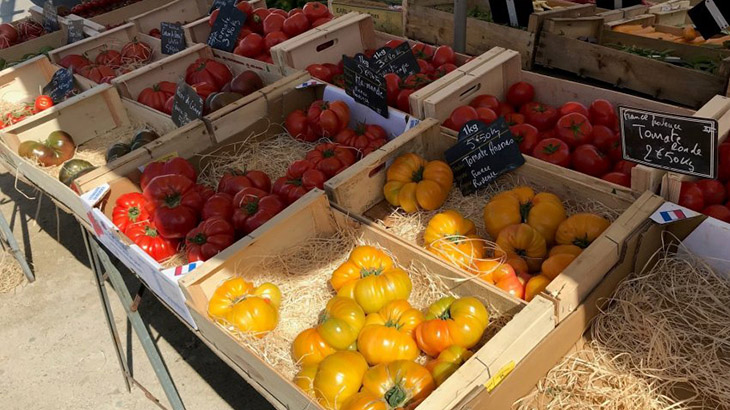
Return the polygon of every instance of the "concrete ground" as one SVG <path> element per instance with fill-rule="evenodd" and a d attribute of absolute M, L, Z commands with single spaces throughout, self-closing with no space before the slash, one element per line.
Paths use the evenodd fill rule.
<path fill-rule="evenodd" d="M 127 392 L 104 317 L 78 224 L 71 216 L 59 210 L 46 198 L 42 198 L 28 186 L 16 181 L 12 175 L 0 172 L 0 210 L 10 224 L 35 269 L 37 280 L 31 284 L 24 284 L 7 294 L 0 294 L 0 409 L 157 409 L 140 388 L 133 387 L 131 393 Z M 139 310 L 157 345 L 187 409 L 271 409 L 270 405 L 253 389 L 211 351 L 148 292 L 143 299 Z M 123 345 L 132 347 L 132 355 L 127 356 L 135 377 L 166 405 L 166 400 L 153 371 L 135 335 L 129 333 L 122 307 L 115 293 L 110 293 L 112 307 Z M 136 291 L 139 283 L 128 274 L 125 279 L 130 290 Z"/>

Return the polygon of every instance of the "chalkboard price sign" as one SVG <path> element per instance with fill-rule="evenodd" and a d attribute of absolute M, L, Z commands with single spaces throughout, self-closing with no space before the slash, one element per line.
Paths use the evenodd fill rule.
<path fill-rule="evenodd" d="M 458 143 L 445 152 L 445 157 L 454 173 L 458 185 L 463 195 L 469 195 L 484 187 L 501 175 L 515 169 L 524 164 L 525 160 L 520 151 L 517 143 L 512 135 L 504 118 L 500 118 L 489 125 L 477 120 L 467 122 L 459 133 Z"/>
<path fill-rule="evenodd" d="M 181 24 L 177 24 L 165 22 L 161 22 L 161 50 L 163 54 L 171 55 L 183 51 L 186 47 L 186 42 L 183 28 Z"/>
<path fill-rule="evenodd" d="M 64 101 L 67 97 L 73 93 L 74 87 L 74 78 L 71 69 L 67 69 L 61 68 L 55 72 L 50 81 L 47 85 L 43 87 L 43 94 L 50 96 L 55 104 L 58 104 Z"/>
<path fill-rule="evenodd" d="M 717 142 L 718 124 L 716 120 L 668 114 L 625 107 L 619 107 L 623 158 L 632 161 L 652 167 L 694 176 L 715 179 L 717 174 Z"/>
<path fill-rule="evenodd" d="M 196 93 L 194 89 L 183 81 L 178 84 L 173 102 L 172 117 L 174 124 L 180 127 L 190 122 L 201 118 L 203 113 L 203 99 Z"/>
<path fill-rule="evenodd" d="M 368 60 L 356 57 L 352 59 L 344 55 L 343 60 L 345 80 L 345 89 L 347 94 L 354 98 L 356 102 L 367 106 L 382 116 L 388 119 L 387 91 L 385 81 L 382 75 L 370 68 Z"/>
<path fill-rule="evenodd" d="M 405 78 L 409 76 L 420 72 L 420 68 L 410 46 L 407 42 L 403 42 L 402 44 L 394 48 L 384 47 L 376 51 L 370 61 L 370 66 L 377 72 L 381 74 L 390 73 L 395 73 L 401 78 Z"/>
<path fill-rule="evenodd" d="M 58 19 L 57 10 L 55 6 L 51 0 L 46 0 L 43 6 L 43 26 L 46 32 L 54 32 L 60 29 Z"/>
<path fill-rule="evenodd" d="M 208 13 L 209 14 L 210 14 L 216 9 L 217 9 L 228 6 L 233 6 L 236 4 L 236 0 L 215 0 L 212 4 L 212 5 Z"/>
<path fill-rule="evenodd" d="M 208 40 L 208 45 L 213 48 L 228 52 L 233 51 L 240 31 L 247 17 L 245 13 L 241 12 L 239 9 L 232 5 L 227 5 L 219 9 L 219 13 L 211 30 Z"/>
<path fill-rule="evenodd" d="M 73 43 L 84 39 L 84 20 L 79 18 L 74 19 L 70 18 L 67 19 L 68 25 L 67 23 L 68 29 L 68 42 Z"/>

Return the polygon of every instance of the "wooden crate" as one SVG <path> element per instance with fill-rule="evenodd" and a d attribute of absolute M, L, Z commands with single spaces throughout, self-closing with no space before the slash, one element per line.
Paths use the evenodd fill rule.
<path fill-rule="evenodd" d="M 590 326 L 593 320 L 605 307 L 620 282 L 630 273 L 647 268 L 647 263 L 655 263 L 655 252 L 662 248 L 663 243 L 672 243 L 685 238 L 696 229 L 705 218 L 698 217 L 680 221 L 667 225 L 659 225 L 647 220 L 648 229 L 634 239 L 636 249 L 636 257 L 621 270 L 614 271 L 588 296 L 583 304 L 545 338 L 528 355 L 502 382 L 489 392 L 482 388 L 468 404 L 472 408 L 484 408 L 507 409 L 512 408 L 513 403 L 533 390 L 537 384 L 552 368 L 560 363 L 570 353 L 581 349 L 589 338 Z"/>
<path fill-rule="evenodd" d="M 105 30 L 105 26 L 76 15 L 68 15 L 64 17 L 58 16 L 58 21 L 61 26 L 67 25 L 69 19 L 84 19 L 84 33 L 89 36 L 92 36 Z M 28 9 L 29 16 L 37 22 L 42 23 L 43 17 L 43 7 L 32 4 Z"/>
<path fill-rule="evenodd" d="M 155 110 L 137 102 L 138 95 L 144 89 L 162 81 L 169 81 L 178 82 L 184 79 L 187 67 L 199 58 L 211 58 L 227 65 L 235 76 L 246 70 L 252 70 L 260 76 L 265 86 L 263 89 L 237 102 L 232 108 L 238 108 L 257 98 L 262 95 L 273 93 L 278 89 L 288 89 L 309 79 L 309 75 L 305 71 L 290 69 L 286 69 L 270 64 L 214 49 L 204 44 L 196 44 L 181 52 L 158 61 L 115 79 L 112 82 L 118 89 L 122 97 L 132 104 L 136 104 L 145 109 Z M 216 118 L 222 117 L 223 113 L 216 113 Z M 166 116 L 167 114 L 157 112 Z"/>
<path fill-rule="evenodd" d="M 727 140 L 730 129 L 730 98 L 721 96 L 716 96 L 697 112 L 695 116 L 703 118 L 715 118 L 718 122 L 718 130 L 717 134 L 718 140 L 718 146 Z M 656 180 L 661 176 L 661 195 L 667 200 L 671 202 L 678 203 L 682 184 L 683 181 L 696 181 L 698 178 L 673 172 L 668 172 L 664 173 L 654 172 Z"/>
<path fill-rule="evenodd" d="M 14 66 L 0 71 L 0 100 L 11 103 L 33 103 L 40 93 L 42 88 L 50 82 L 53 75 L 60 67 L 51 63 L 45 56 L 39 56 Z M 3 132 L 13 132 L 13 130 L 23 127 L 36 116 L 31 116 L 26 119 L 15 124 L 7 126 L 2 129 Z M 87 82 L 79 76 L 75 76 L 75 87 L 80 93 L 91 88 Z M 60 107 L 68 105 L 69 100 L 56 105 Z"/>
<path fill-rule="evenodd" d="M 585 297 L 615 265 L 624 259 L 626 250 L 625 243 L 627 236 L 641 228 L 639 220 L 647 219 L 645 208 L 655 197 L 648 193 L 644 196 L 626 189 L 620 189 L 614 185 L 588 176 L 526 156 L 526 164 L 509 174 L 521 183 L 526 183 L 555 194 L 565 201 L 583 202 L 596 201 L 607 208 L 622 212 L 620 217 L 562 273 L 549 284 L 545 293 L 555 302 L 558 321 L 562 320 L 579 305 Z M 386 166 L 403 153 L 414 152 L 428 160 L 443 159 L 446 150 L 456 144 L 457 138 L 455 134 L 443 132 L 437 121 L 429 119 L 422 122 L 421 126 L 429 126 L 427 130 L 410 139 L 405 136 L 392 141 L 354 166 L 331 179 L 325 186 L 332 201 L 342 208 L 365 218 L 393 235 L 392 231 L 385 228 L 389 226 L 388 216 L 393 208 L 384 200 L 383 189 L 386 178 Z M 486 204 L 490 194 L 478 193 L 473 198 Z M 478 215 L 465 217 L 481 218 L 481 211 Z M 416 239 L 412 245 L 421 246 Z"/>
<path fill-rule="evenodd" d="M 89 18 L 92 21 L 103 26 L 107 29 L 113 28 L 128 22 L 134 17 L 156 8 L 160 7 L 170 2 L 172 0 L 141 0 L 123 7 L 118 8 L 102 14 Z"/>
<path fill-rule="evenodd" d="M 17 125 L 11 130 L 2 134 L 3 144 L 0 144 L 0 154 L 11 167 L 13 172 L 24 177 L 48 195 L 62 208 L 88 224 L 85 207 L 76 193 L 30 161 L 19 156 L 16 152 L 21 142 L 31 140 L 44 140 L 51 131 L 62 130 L 72 136 L 78 150 L 82 150 L 110 133 L 129 129 L 129 138 L 136 127 L 143 125 L 154 128 L 160 135 L 174 127 L 170 119 L 148 110 L 142 110 L 121 100 L 115 88 L 110 85 L 101 85 L 71 98 L 65 102 L 35 115 Z M 106 151 L 106 146 L 98 149 Z M 110 141 L 108 145 L 119 141 Z M 146 151 L 142 149 L 134 151 Z M 94 164 L 100 166 L 105 164 Z"/>
<path fill-rule="evenodd" d="M 526 306 L 474 281 L 470 281 L 447 265 L 428 257 L 421 251 L 331 207 L 322 192 L 310 192 L 300 207 L 287 209 L 276 217 L 277 223 L 259 231 L 226 250 L 221 256 L 218 264 L 197 269 L 180 282 L 187 299 L 187 303 L 203 337 L 211 342 L 250 376 L 256 388 L 268 392 L 267 397 L 276 397 L 272 403 L 277 409 L 323 409 L 277 370 L 209 318 L 207 314 L 208 300 L 217 286 L 223 281 L 236 275 L 238 266 L 256 266 L 264 257 L 278 254 L 311 238 L 334 235 L 341 228 L 355 229 L 358 236 L 389 251 L 403 267 L 413 262 L 421 264 L 431 273 L 461 280 L 447 281 L 452 291 L 461 296 L 470 295 L 490 304 L 500 311 L 517 313 L 496 335 L 489 340 L 461 368 L 467 377 L 451 377 L 415 409 L 449 409 L 447 403 L 456 396 L 461 396 L 487 378 L 506 363 L 517 363 L 543 335 L 554 326 L 550 301 L 540 298 Z M 288 303 L 287 294 L 281 303 Z"/>
<path fill-rule="evenodd" d="M 471 17 L 467 17 L 466 30 L 466 53 L 472 55 L 479 55 L 494 47 L 501 47 L 518 51 L 521 55 L 524 69 L 530 69 L 533 63 L 535 47 L 544 20 L 550 17 L 579 17 L 593 14 L 595 10 L 595 5 L 587 4 L 576 4 L 569 1 L 559 0 L 549 0 L 548 4 L 555 7 L 560 7 L 550 11 L 536 12 L 532 14 L 527 28 L 518 28 L 486 21 Z M 441 0 L 414 0 L 408 2 L 405 15 L 405 36 L 412 39 L 432 44 L 441 44 L 452 45 L 454 40 L 454 16 L 452 11 L 443 11 L 453 7 L 453 2 Z M 472 0 L 467 3 L 468 11 L 477 8 L 483 11 L 490 11 L 488 0 Z"/>
<path fill-rule="evenodd" d="M 0 50 L 0 58 L 7 63 L 19 63 L 25 60 L 29 56 L 34 55 L 38 55 L 40 49 L 50 47 L 54 49 L 68 45 L 68 29 L 65 21 L 59 21 L 60 30 L 54 32 L 45 34 L 39 37 L 20 43 L 14 45 L 10 47 Z M 84 31 L 85 35 L 90 36 L 97 33 L 85 25 Z M 30 19 L 42 23 L 42 15 L 38 17 L 30 16 L 21 20 Z M 17 21 L 10 24 L 15 24 L 20 21 Z M 89 20 L 84 20 L 86 24 Z"/>
<path fill-rule="evenodd" d="M 628 23 L 654 24 L 656 14 L 645 14 L 617 20 L 612 20 L 601 15 L 577 19 L 565 18 L 546 20 L 537 48 L 535 63 L 540 66 L 562 70 L 648 95 L 658 99 L 674 102 L 698 109 L 716 95 L 727 95 L 730 75 L 730 50 L 680 44 L 613 31 L 610 26 Z M 707 72 L 679 66 L 609 47 L 612 43 L 628 47 L 634 46 L 652 50 L 672 50 L 674 55 L 686 61 L 693 61 L 699 58 L 708 58 L 718 61 L 717 73 Z M 666 26 L 656 26 L 662 30 L 672 31 L 678 28 Z M 578 38 L 595 38 L 596 44 L 583 41 Z M 601 24 L 601 17 L 604 22 L 610 25 Z M 648 16 L 648 21 L 641 20 Z"/>
<path fill-rule="evenodd" d="M 481 56 L 480 64 L 464 75 L 450 80 L 447 86 L 421 100 L 420 104 L 423 113 L 422 117 L 434 118 L 442 122 L 447 119 L 456 107 L 468 104 L 476 95 L 490 94 L 495 96 L 503 101 L 509 86 L 519 81 L 526 81 L 535 85 L 536 93 L 535 100 L 558 107 L 567 101 L 577 101 L 589 106 L 595 99 L 602 98 L 611 102 L 616 106 L 620 105 L 663 112 L 685 115 L 693 115 L 694 111 L 680 107 L 601 88 L 551 77 L 520 69 L 520 55 L 515 51 L 496 48 Z M 632 191 L 640 193 L 648 190 L 658 192 L 663 172 L 659 170 L 638 165 L 632 172 Z M 570 171 L 587 183 L 596 183 L 607 184 L 603 180 Z M 619 193 L 630 190 L 610 183 Z M 449 129 L 444 131 L 455 136 L 457 134 Z M 416 103 L 412 99 L 411 107 Z"/>
<path fill-rule="evenodd" d="M 328 0 L 328 6 L 332 14 L 336 17 L 342 16 L 352 12 L 362 13 L 371 15 L 374 21 L 375 28 L 379 31 L 398 36 L 405 36 L 405 15 L 404 10 L 408 7 L 405 0 L 399 5 L 391 5 L 381 2 L 366 0 Z"/>

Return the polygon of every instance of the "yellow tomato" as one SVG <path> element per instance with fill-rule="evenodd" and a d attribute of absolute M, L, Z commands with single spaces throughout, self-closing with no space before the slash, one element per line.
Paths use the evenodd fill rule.
<path fill-rule="evenodd" d="M 376 312 L 392 300 L 408 298 L 412 288 L 412 284 L 408 275 L 405 271 L 394 266 L 391 258 L 382 251 L 371 246 L 358 246 L 352 251 L 348 260 L 335 270 L 331 279 L 331 283 L 338 295 L 354 299 L 363 309 L 367 313 Z"/>
<path fill-rule="evenodd" d="M 241 332 L 252 333 L 261 338 L 268 332 L 275 328 L 279 320 L 278 310 L 281 300 L 280 289 L 271 283 L 265 283 L 257 287 L 241 278 L 231 278 L 218 287 L 210 299 L 208 309 L 209 316 L 219 322 Z"/>
<path fill-rule="evenodd" d="M 434 210 L 440 207 L 446 200 L 453 184 L 453 174 L 448 164 L 442 161 L 427 161 L 413 153 L 406 153 L 397 158 L 387 170 L 386 183 L 383 189 L 386 200 L 394 206 L 399 206 L 409 213 L 415 212 L 421 209 Z"/>
<path fill-rule="evenodd" d="M 368 369 L 367 363 L 359 352 L 341 351 L 328 356 L 317 365 L 304 367 L 295 378 L 295 383 L 309 394 L 314 396 L 321 405 L 328 409 L 337 410 L 341 409 L 344 402 L 360 390 L 365 373 Z"/>
<path fill-rule="evenodd" d="M 378 312 L 369 314 L 366 320 L 366 324 L 358 336 L 357 343 L 358 349 L 370 365 L 374 365 L 399 360 L 413 360 L 417 358 L 420 352 L 413 337 L 414 330 L 424 319 L 423 313 L 414 308 L 405 300 L 396 300 L 391 302 Z"/>
<path fill-rule="evenodd" d="M 459 299 L 449 296 L 440 299 L 429 306 L 426 316 L 426 320 L 416 327 L 415 336 L 418 347 L 428 355 L 435 356 L 451 346 L 456 345 L 469 349 L 474 346 L 481 338 L 489 322 L 489 315 L 483 304 L 477 299 L 473 297 L 464 297 Z"/>
<path fill-rule="evenodd" d="M 392 409 L 405 408 L 410 404 L 417 403 L 427 397 L 436 387 L 432 376 L 426 368 L 412 361 L 406 360 L 400 360 L 384 364 L 380 364 L 369 369 L 365 374 L 362 381 L 362 392 L 371 394 L 383 401 Z"/>
<path fill-rule="evenodd" d="M 463 269 L 471 269 L 475 259 L 482 259 L 485 253 L 484 243 L 476 236 L 473 222 L 463 217 L 458 211 L 448 210 L 432 217 L 424 232 L 424 241 L 428 250 L 443 259 Z"/>
<path fill-rule="evenodd" d="M 551 279 L 543 274 L 532 276 L 525 286 L 525 301 L 529 302 L 537 295 L 543 291 L 547 287 L 551 281 Z"/>
<path fill-rule="evenodd" d="M 430 371 L 435 381 L 437 386 L 439 386 L 449 377 L 467 360 L 474 354 L 472 352 L 460 346 L 451 346 L 440 353 L 436 359 L 431 360 L 426 364 L 426 368 Z"/>
<path fill-rule="evenodd" d="M 496 241 L 500 248 L 509 255 L 514 254 L 523 258 L 531 271 L 535 271 L 539 270 L 543 259 L 547 252 L 546 242 L 542 235 L 528 224 L 520 224 L 516 225 L 512 225 L 502 229 Z"/>
<path fill-rule="evenodd" d="M 525 223 L 531 226 L 543 236 L 549 245 L 554 242 L 555 233 L 559 224 L 566 219 L 566 213 L 561 201 L 556 195 L 549 193 L 541 193 L 535 194 L 531 188 L 522 186 L 496 195 L 486 205 L 483 213 L 486 230 L 492 238 L 496 238 L 503 229 L 511 225 Z"/>
<path fill-rule="evenodd" d="M 598 215 L 586 213 L 582 213 L 573 215 L 561 223 L 556 234 L 556 240 L 558 244 L 565 245 L 575 245 L 582 249 L 586 248 L 606 230 L 610 224 L 608 220 Z"/>

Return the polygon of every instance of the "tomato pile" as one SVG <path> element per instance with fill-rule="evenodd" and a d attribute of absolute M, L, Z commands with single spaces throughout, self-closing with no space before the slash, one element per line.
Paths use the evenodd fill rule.
<path fill-rule="evenodd" d="M 151 61 L 153 52 L 151 46 L 144 42 L 134 39 L 123 46 L 119 51 L 108 48 L 103 50 L 96 55 L 93 63 L 86 55 L 70 54 L 62 58 L 58 64 L 65 68 L 71 68 L 76 73 L 96 83 L 109 83 L 118 76 L 129 72 Z"/>
<path fill-rule="evenodd" d="M 238 99 L 257 91 L 263 87 L 263 82 L 258 74 L 248 69 L 234 77 L 232 72 L 227 65 L 213 59 L 199 58 L 186 68 L 185 77 L 185 82 L 192 87 L 204 102 L 204 114 L 212 112 Z M 171 115 L 177 84 L 169 81 L 162 81 L 142 90 L 137 97 L 137 101 L 156 110 Z"/>
<path fill-rule="evenodd" d="M 59 16 L 65 16 L 69 14 L 74 14 L 86 18 L 93 17 L 137 2 L 142 0 L 91 0 L 87 1 L 84 1 L 74 6 L 66 12 L 63 12 L 59 7 Z"/>
<path fill-rule="evenodd" d="M 254 9 L 249 2 L 241 1 L 235 6 L 248 16 L 238 36 L 237 43 L 232 53 L 273 64 L 270 49 L 276 45 L 305 32 L 328 22 L 333 18 L 326 5 L 316 2 L 306 3 L 302 9 L 295 8 L 288 12 L 274 8 L 269 9 L 263 8 Z M 215 9 L 209 17 L 209 26 L 213 26 L 219 13 L 219 9 Z"/>
<path fill-rule="evenodd" d="M 34 103 L 23 103 L 18 106 L 3 113 L 0 119 L 0 129 L 10 126 L 22 121 L 28 117 L 45 110 L 53 106 L 53 100 L 48 95 L 40 95 L 35 99 Z"/>
<path fill-rule="evenodd" d="M 404 112 L 410 113 L 409 97 L 413 92 L 426 86 L 435 80 L 456 69 L 455 60 L 455 54 L 452 48 L 448 46 L 435 47 L 419 43 L 414 43 L 411 48 L 416 58 L 420 68 L 420 72 L 402 79 L 394 73 L 388 73 L 384 75 L 387 89 L 387 104 Z M 337 64 L 328 63 L 308 65 L 307 70 L 311 76 L 344 89 L 345 84 L 343 62 L 341 61 Z M 384 47 L 395 48 L 402 44 L 405 40 L 389 40 Z M 372 57 L 376 50 L 368 49 L 364 53 L 368 58 Z"/>
<path fill-rule="evenodd" d="M 511 86 L 506 95 L 506 101 L 499 101 L 496 97 L 489 95 L 478 95 L 466 106 L 457 107 L 443 125 L 458 132 L 470 120 L 480 120 L 488 124 L 500 117 L 504 117 L 523 154 L 529 155 L 548 162 L 568 168 L 627 187 L 631 185 L 631 170 L 636 164 L 622 159 L 617 111 L 609 101 L 597 99 L 588 108 L 578 102 L 567 102 L 558 108 L 534 100 L 535 92 L 531 83 L 519 82 Z"/>
<path fill-rule="evenodd" d="M 46 32 L 42 25 L 30 19 L 25 19 L 15 24 L 7 23 L 0 24 L 0 49 L 4 49 L 38 37 L 47 33 Z"/>
<path fill-rule="evenodd" d="M 695 182 L 682 182 L 681 190 L 678 204 L 693 210 L 726 222 L 730 224 L 730 142 L 727 141 L 719 145 L 718 179 L 714 180 L 702 180 Z"/>

